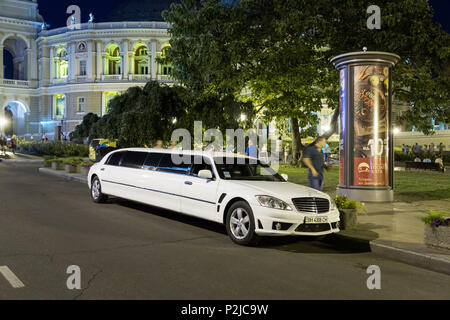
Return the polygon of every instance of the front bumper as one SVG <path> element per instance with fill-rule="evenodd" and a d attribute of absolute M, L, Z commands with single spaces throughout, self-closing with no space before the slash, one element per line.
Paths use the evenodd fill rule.
<path fill-rule="evenodd" d="M 339 212 L 337 209 L 331 210 L 327 213 L 318 214 L 298 212 L 297 210 L 289 211 L 285 211 L 267 208 L 266 208 L 256 204 L 252 207 L 255 219 L 255 233 L 264 236 L 285 236 L 289 235 L 310 236 L 319 236 L 340 232 L 339 225 Z M 313 217 L 328 217 L 328 222 L 319 224 L 305 224 L 305 217 Z M 282 224 L 282 230 L 277 230 L 274 225 L 278 223 Z"/>

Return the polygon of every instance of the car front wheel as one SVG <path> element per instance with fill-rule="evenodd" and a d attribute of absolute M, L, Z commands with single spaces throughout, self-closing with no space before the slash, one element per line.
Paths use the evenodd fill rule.
<path fill-rule="evenodd" d="M 229 209 L 227 213 L 226 222 L 226 226 L 227 232 L 232 241 L 238 244 L 242 245 L 246 245 L 250 246 L 255 245 L 259 242 L 260 238 L 255 232 L 255 221 L 253 215 L 252 209 L 246 202 L 242 201 L 238 201 L 232 205 Z"/>
<path fill-rule="evenodd" d="M 91 190 L 91 196 L 93 201 L 97 203 L 103 203 L 107 201 L 108 197 L 108 196 L 102 193 L 101 189 L 101 185 L 100 180 L 98 177 L 94 177 L 93 181 L 92 179 Z"/>

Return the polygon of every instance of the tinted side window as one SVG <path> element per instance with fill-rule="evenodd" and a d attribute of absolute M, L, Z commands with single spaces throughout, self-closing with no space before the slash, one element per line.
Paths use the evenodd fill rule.
<path fill-rule="evenodd" d="M 158 166 L 158 170 L 161 171 L 179 173 L 185 174 L 189 172 L 191 167 L 190 161 L 187 161 L 188 163 L 183 162 L 179 164 L 175 164 L 172 159 L 172 154 L 164 154 Z"/>
<path fill-rule="evenodd" d="M 163 155 L 163 153 L 148 153 L 146 159 L 144 163 L 144 167 L 150 169 L 156 169 Z"/>
<path fill-rule="evenodd" d="M 214 172 L 212 167 L 211 162 L 208 158 L 206 158 L 199 156 L 195 156 L 193 160 L 193 166 L 192 164 L 191 174 L 194 176 L 198 176 L 198 174 L 200 170 L 210 170 L 214 177 Z"/>
<path fill-rule="evenodd" d="M 109 158 L 106 163 L 108 165 L 117 166 L 119 165 L 123 155 L 124 155 L 125 152 L 115 152 L 117 153 L 113 153 Z"/>
<path fill-rule="evenodd" d="M 141 152 L 127 151 L 121 162 L 121 166 L 131 168 L 141 168 L 146 158 L 147 154 L 146 152 Z"/>

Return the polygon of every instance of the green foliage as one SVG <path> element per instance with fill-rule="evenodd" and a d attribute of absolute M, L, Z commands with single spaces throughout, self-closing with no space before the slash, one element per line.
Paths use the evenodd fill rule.
<path fill-rule="evenodd" d="M 426 225 L 431 226 L 435 225 L 436 220 L 440 220 L 450 216 L 450 212 L 430 210 L 427 216 L 421 218 L 421 219 Z"/>
<path fill-rule="evenodd" d="M 83 157 L 88 156 L 88 146 L 73 143 L 61 142 L 57 141 L 41 142 L 32 142 L 20 141 L 18 144 L 18 151 L 24 153 L 39 155 L 43 156 L 47 155 L 57 157 L 69 157 L 74 156 Z"/>
<path fill-rule="evenodd" d="M 82 158 L 72 157 L 68 157 L 70 158 L 65 158 L 62 163 L 65 165 L 79 166 L 84 163 L 84 160 Z"/>
<path fill-rule="evenodd" d="M 240 116 L 243 112 L 247 117 L 247 124 L 251 123 L 255 115 L 255 111 L 251 103 L 238 101 L 233 95 L 220 96 L 214 93 L 194 97 L 188 93 L 186 88 L 179 86 L 168 86 L 151 80 L 143 88 L 135 87 L 128 89 L 125 93 L 114 98 L 109 105 L 109 113 L 93 122 L 96 118 L 92 116 L 84 118 L 83 123 L 76 128 L 73 138 L 77 136 L 89 137 L 89 141 L 95 138 L 102 138 L 117 139 L 120 146 L 125 147 L 152 146 L 156 140 L 160 139 L 166 142 L 170 141 L 172 133 L 175 129 L 182 128 L 188 129 L 193 137 L 194 121 L 202 121 L 204 129 L 215 128 L 223 130 L 230 128 L 238 128 Z"/>
<path fill-rule="evenodd" d="M 297 155 L 301 147 L 301 136 L 316 135 L 315 129 L 318 119 L 314 112 L 321 110 L 323 100 L 332 110 L 337 108 L 339 99 L 338 84 L 338 73 L 329 61 L 331 57 L 351 51 L 361 51 L 365 45 L 370 50 L 393 52 L 402 58 L 392 72 L 393 92 L 396 98 L 412 106 L 401 119 L 407 126 L 412 124 L 426 133 L 431 133 L 431 118 L 448 123 L 450 114 L 449 66 L 450 48 L 449 36 L 432 18 L 432 11 L 427 0 L 381 0 L 376 3 L 381 9 L 381 30 L 369 30 L 365 24 L 369 15 L 366 10 L 374 1 L 362 0 L 343 1 L 339 0 L 243 0 L 224 6 L 220 0 L 183 0 L 171 5 L 171 10 L 163 13 L 164 19 L 170 23 L 171 47 L 162 62 L 174 65 L 173 76 L 196 96 L 213 92 L 221 96 L 231 94 L 239 96 L 243 89 L 251 89 L 252 95 L 244 98 L 256 105 L 267 121 L 274 119 L 281 122 L 288 118 L 292 120 L 293 150 Z"/>
<path fill-rule="evenodd" d="M 350 200 L 345 196 L 340 196 L 336 195 L 335 200 L 336 205 L 338 209 L 356 209 L 358 213 L 367 214 L 367 210 L 363 204 L 361 202 L 357 201 Z"/>
<path fill-rule="evenodd" d="M 73 141 L 77 143 L 82 144 L 84 140 L 84 138 L 89 137 L 90 130 L 93 126 L 99 120 L 99 116 L 93 113 L 89 113 L 83 117 L 83 121 L 80 125 L 76 126 L 75 130 L 69 134 L 69 137 L 70 141 Z"/>

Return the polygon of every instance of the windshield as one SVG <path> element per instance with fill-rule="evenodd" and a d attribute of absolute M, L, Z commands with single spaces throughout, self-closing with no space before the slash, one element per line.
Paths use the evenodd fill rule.
<path fill-rule="evenodd" d="M 215 157 L 214 160 L 220 178 L 226 180 L 241 180 L 264 181 L 269 181 L 284 182 L 285 180 L 274 170 L 268 165 L 258 160 L 245 158 L 231 157 Z"/>

